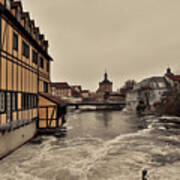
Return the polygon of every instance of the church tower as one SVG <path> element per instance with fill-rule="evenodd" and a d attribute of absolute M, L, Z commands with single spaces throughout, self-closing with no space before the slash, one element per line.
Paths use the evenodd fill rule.
<path fill-rule="evenodd" d="M 97 91 L 97 94 L 102 95 L 107 94 L 105 93 L 109 93 L 109 94 L 113 92 L 113 83 L 110 81 L 109 81 L 107 72 L 105 72 L 104 75 L 104 80 L 103 81 L 99 83 L 99 87 Z"/>

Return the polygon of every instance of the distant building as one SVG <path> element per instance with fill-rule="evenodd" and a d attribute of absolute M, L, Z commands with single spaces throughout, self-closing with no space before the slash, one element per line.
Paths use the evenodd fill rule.
<path fill-rule="evenodd" d="M 165 76 L 166 81 L 169 83 L 172 88 L 176 88 L 180 93 L 180 75 L 175 75 L 172 73 L 170 68 L 168 68 L 166 73 Z"/>
<path fill-rule="evenodd" d="M 144 80 L 138 83 L 134 86 L 133 90 L 127 93 L 126 102 L 128 109 L 135 109 L 141 99 L 144 103 L 148 106 L 152 106 L 153 104 L 161 101 L 162 97 L 166 91 L 167 92 L 170 88 L 170 87 L 169 83 L 166 81 L 165 77 L 152 77 L 150 78 L 144 79 Z"/>
<path fill-rule="evenodd" d="M 55 83 L 51 83 L 52 95 L 60 97 L 70 97 L 72 96 L 72 92 L 71 88 L 67 82 L 53 82 Z"/>
<path fill-rule="evenodd" d="M 113 83 L 112 82 L 108 80 L 108 75 L 105 71 L 104 78 L 104 80 L 103 81 L 99 83 L 99 87 L 96 93 L 97 94 L 97 98 L 100 100 L 101 99 L 103 99 L 106 94 L 109 94 L 113 92 Z"/>
<path fill-rule="evenodd" d="M 72 96 L 73 97 L 81 97 L 81 95 L 82 87 L 78 85 L 73 85 L 75 86 L 71 86 Z"/>
<path fill-rule="evenodd" d="M 81 93 L 82 98 L 84 99 L 88 99 L 90 96 L 90 92 L 87 90 L 82 90 Z"/>
<path fill-rule="evenodd" d="M 119 91 L 120 93 L 121 94 L 126 97 L 127 93 L 133 89 L 136 84 L 137 83 L 133 80 L 128 80 L 128 82 L 127 80 L 122 88 L 121 87 Z"/>
<path fill-rule="evenodd" d="M 117 92 L 112 92 L 109 96 L 108 100 L 114 102 L 120 102 L 125 101 L 125 95 L 121 93 Z"/>
<path fill-rule="evenodd" d="M 96 95 L 97 97 L 96 93 L 97 92 L 90 92 L 90 101 L 96 101 Z"/>

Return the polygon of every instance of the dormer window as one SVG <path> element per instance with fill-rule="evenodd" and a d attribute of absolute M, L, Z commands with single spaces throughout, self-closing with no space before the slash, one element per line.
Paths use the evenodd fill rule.
<path fill-rule="evenodd" d="M 33 35 L 33 27 L 31 25 L 31 35 Z"/>
<path fill-rule="evenodd" d="M 25 20 L 25 28 L 28 32 L 29 24 L 28 20 Z"/>
<path fill-rule="evenodd" d="M 39 35 L 40 34 L 36 33 L 36 40 L 39 41 Z"/>
<path fill-rule="evenodd" d="M 21 21 L 21 11 L 17 9 L 16 12 L 16 17 L 19 22 Z"/>
<path fill-rule="evenodd" d="M 6 8 L 9 10 L 11 10 L 11 1 L 10 0 L 6 0 Z"/>

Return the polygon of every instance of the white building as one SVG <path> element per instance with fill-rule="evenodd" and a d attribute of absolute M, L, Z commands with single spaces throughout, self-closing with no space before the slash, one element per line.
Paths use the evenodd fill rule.
<path fill-rule="evenodd" d="M 151 106 L 155 103 L 160 102 L 164 92 L 167 92 L 170 88 L 170 86 L 165 77 L 153 77 L 145 79 L 144 80 L 136 84 L 134 88 L 128 93 L 126 98 L 127 108 L 129 110 L 135 110 L 140 100 L 144 101 L 144 102 L 147 106 Z"/>

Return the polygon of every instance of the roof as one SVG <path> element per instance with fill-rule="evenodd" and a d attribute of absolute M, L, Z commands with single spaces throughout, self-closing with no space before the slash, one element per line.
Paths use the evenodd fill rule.
<path fill-rule="evenodd" d="M 81 93 L 89 93 L 89 90 L 82 90 Z"/>
<path fill-rule="evenodd" d="M 174 81 L 179 81 L 180 83 L 180 75 L 170 75 L 172 76 L 167 76 L 168 78 Z"/>
<path fill-rule="evenodd" d="M 30 19 L 29 12 L 23 12 L 22 14 L 22 18 L 28 17 L 26 18 Z"/>
<path fill-rule="evenodd" d="M 22 6 L 21 1 L 15 1 L 11 2 L 11 8 L 17 8 L 19 6 L 22 10 Z"/>
<path fill-rule="evenodd" d="M 28 41 L 30 41 L 35 48 L 43 54 L 41 55 L 44 55 L 48 60 L 53 61 L 52 57 L 50 56 L 46 50 L 44 50 L 42 46 L 38 44 L 38 42 L 33 38 L 29 32 L 27 32 L 23 26 L 10 11 L 7 11 L 5 7 L 4 9 L 4 7 L 0 2 L 0 10 L 3 15 L 9 20 L 10 20 L 12 24 L 13 22 L 13 25 L 17 28 L 19 32 L 21 32 Z M 12 7 L 13 8 L 17 8 L 19 5 L 22 11 L 22 5 L 20 1 L 11 1 Z M 23 13 L 22 16 L 24 16 Z"/>
<path fill-rule="evenodd" d="M 68 103 L 60 98 L 61 97 L 53 96 L 52 94 L 48 93 L 40 93 L 40 97 L 41 96 L 49 100 L 50 101 L 54 102 L 54 103 L 59 105 L 64 106 Z"/>
<path fill-rule="evenodd" d="M 112 84 L 112 82 L 108 80 L 108 75 L 106 71 L 104 75 L 104 80 L 98 84 Z"/>
<path fill-rule="evenodd" d="M 56 83 L 51 83 L 51 87 L 54 87 L 58 89 L 71 89 L 71 88 L 67 82 L 54 82 Z"/>
<path fill-rule="evenodd" d="M 165 78 L 161 76 L 156 76 L 148 78 L 147 78 L 142 81 L 142 82 L 147 81 L 161 82 L 164 82 L 165 80 Z"/>
<path fill-rule="evenodd" d="M 146 90 L 161 89 L 168 88 L 169 86 L 169 85 L 165 78 L 164 77 L 157 76 L 153 77 L 147 78 L 138 83 L 134 86 L 133 90 Z"/>
<path fill-rule="evenodd" d="M 112 82 L 108 80 L 103 80 L 103 81 L 99 83 L 101 84 L 112 84 Z"/>

